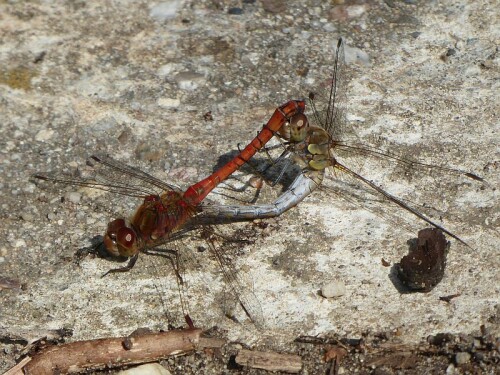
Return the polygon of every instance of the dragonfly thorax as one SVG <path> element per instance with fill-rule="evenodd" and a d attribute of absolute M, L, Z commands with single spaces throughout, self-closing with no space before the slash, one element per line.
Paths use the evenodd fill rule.
<path fill-rule="evenodd" d="M 121 256 L 130 257 L 136 254 L 140 249 L 138 237 L 135 230 L 130 226 L 128 226 L 125 220 L 120 218 L 112 221 L 108 224 L 107 230 L 104 236 L 104 244 L 108 253 L 114 256 Z"/>

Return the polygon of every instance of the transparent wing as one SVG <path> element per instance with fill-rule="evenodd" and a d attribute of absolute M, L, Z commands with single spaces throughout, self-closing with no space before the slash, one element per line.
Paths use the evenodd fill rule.
<path fill-rule="evenodd" d="M 106 156 L 100 155 L 94 155 L 88 158 L 87 163 L 88 168 L 78 171 L 78 175 L 67 175 L 47 172 L 34 174 L 31 178 L 67 185 L 87 187 L 140 198 L 151 195 L 157 195 L 164 191 L 175 191 L 180 193 L 181 189 L 175 185 L 164 182 L 140 170 Z"/>
<path fill-rule="evenodd" d="M 347 84 L 346 67 L 344 53 L 344 43 L 343 39 L 339 39 L 334 54 L 333 67 L 330 78 L 322 82 L 309 92 L 309 98 L 308 103 L 312 111 L 309 117 L 311 124 L 325 129 L 333 140 L 342 140 L 347 131 L 346 110 L 347 97 L 346 94 L 347 90 L 346 86 Z"/>
<path fill-rule="evenodd" d="M 403 156 L 385 149 L 375 147 L 370 145 L 359 143 L 342 142 L 335 142 L 332 151 L 332 155 L 336 160 L 343 161 L 348 160 L 350 169 L 360 168 L 364 164 L 369 164 L 368 159 L 372 159 L 376 163 L 382 167 L 386 165 L 398 168 L 397 171 L 402 175 L 421 173 L 431 175 L 442 174 L 446 174 L 457 177 L 462 176 L 478 181 L 484 181 L 482 178 L 473 173 L 458 169 L 455 169 L 447 166 L 430 164 L 422 162 L 409 156 Z"/>
<path fill-rule="evenodd" d="M 252 322 L 258 327 L 263 327 L 265 323 L 264 317 L 261 306 L 257 298 L 251 289 L 251 287 L 238 276 L 233 259 L 227 255 L 228 252 L 221 249 L 222 246 L 216 244 L 216 236 L 221 237 L 220 233 L 215 235 L 205 231 L 205 238 L 211 252 L 218 264 L 225 282 L 238 302 Z M 227 241 L 222 241 L 225 242 L 224 246 L 228 245 Z M 234 242 L 236 240 L 232 239 L 230 240 Z"/>
<path fill-rule="evenodd" d="M 209 255 L 215 262 L 217 271 L 221 273 L 224 283 L 241 306 L 252 322 L 258 326 L 264 326 L 264 319 L 260 303 L 249 285 L 239 277 L 235 266 L 234 251 L 243 243 L 247 242 L 243 234 L 230 225 L 219 229 L 231 234 L 231 238 L 224 236 L 212 227 L 203 222 L 198 222 L 184 229 L 173 237 L 147 252 L 156 255 L 164 254 L 168 258 L 174 253 L 179 286 L 181 302 L 186 314 L 189 303 L 185 289 L 184 281 L 189 280 L 194 283 L 206 284 L 201 277 L 196 277 L 197 271 L 207 271 L 211 268 L 207 264 L 208 259 L 198 259 L 200 254 L 194 250 L 198 248 L 205 248 L 210 250 L 201 256 Z M 185 236 L 189 231 L 190 237 Z"/>

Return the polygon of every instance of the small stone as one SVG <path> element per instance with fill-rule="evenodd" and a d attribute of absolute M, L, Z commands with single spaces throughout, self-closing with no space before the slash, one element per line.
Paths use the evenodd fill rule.
<path fill-rule="evenodd" d="M 130 140 L 131 136 L 131 132 L 127 129 L 124 129 L 120 135 L 119 135 L 117 139 L 121 144 L 125 144 Z"/>
<path fill-rule="evenodd" d="M 94 131 L 108 133 L 114 131 L 119 125 L 118 121 L 112 116 L 106 116 L 94 122 L 91 126 Z"/>
<path fill-rule="evenodd" d="M 26 247 L 26 243 L 23 239 L 19 239 L 15 242 L 14 247 L 18 248 L 25 247 Z"/>
<path fill-rule="evenodd" d="M 77 192 L 67 192 L 64 196 L 65 199 L 72 203 L 77 204 L 80 202 L 82 194 Z"/>
<path fill-rule="evenodd" d="M 478 362 L 484 361 L 485 357 L 485 354 L 481 352 L 474 352 L 474 360 Z"/>
<path fill-rule="evenodd" d="M 33 215 L 30 213 L 24 212 L 26 213 L 22 213 L 21 216 L 22 220 L 26 221 L 27 222 L 31 222 L 33 219 Z"/>
<path fill-rule="evenodd" d="M 181 2 L 178 0 L 168 1 L 159 3 L 152 7 L 150 11 L 150 16 L 157 21 L 164 21 L 169 20 L 175 18 L 177 12 L 179 8 Z"/>
<path fill-rule="evenodd" d="M 334 298 L 339 297 L 345 294 L 346 293 L 346 289 L 345 285 L 342 281 L 338 280 L 333 280 L 323 285 L 321 289 L 321 295 L 326 298 Z"/>
<path fill-rule="evenodd" d="M 175 98 L 160 98 L 157 100 L 157 104 L 162 107 L 167 108 L 176 108 L 180 106 L 180 100 Z"/>
<path fill-rule="evenodd" d="M 54 134 L 54 130 L 48 129 L 42 129 L 44 130 L 40 130 L 35 136 L 35 140 L 38 141 L 46 141 L 50 139 L 51 139 Z"/>
<path fill-rule="evenodd" d="M 157 74 L 161 77 L 163 78 L 171 76 L 174 73 L 181 68 L 177 65 L 179 64 L 172 63 L 168 63 L 168 64 L 163 65 L 157 70 Z"/>
<path fill-rule="evenodd" d="M 176 74 L 175 79 L 178 85 L 181 90 L 192 91 L 196 90 L 201 84 L 205 82 L 204 75 L 196 73 L 187 71 L 188 72 L 183 72 Z"/>
<path fill-rule="evenodd" d="M 452 56 L 456 55 L 456 50 L 452 48 L 449 48 L 446 53 L 446 56 Z"/>
<path fill-rule="evenodd" d="M 361 17 L 367 10 L 369 8 L 365 5 L 351 5 L 346 7 L 347 14 L 349 18 L 357 18 Z"/>
<path fill-rule="evenodd" d="M 457 365 L 461 365 L 465 364 L 469 362 L 471 358 L 471 355 L 467 352 L 460 352 L 455 355 L 455 361 Z"/>
<path fill-rule="evenodd" d="M 228 14 L 233 15 L 239 15 L 243 14 L 243 9 L 238 7 L 232 7 L 234 8 L 229 8 L 228 10 Z"/>
<path fill-rule="evenodd" d="M 165 368 L 157 363 L 148 364 L 142 365 L 125 370 L 119 372 L 118 375 L 169 375 L 172 373 Z"/>
<path fill-rule="evenodd" d="M 439 333 L 435 335 L 431 335 L 427 337 L 427 341 L 430 345 L 439 346 L 443 346 L 454 341 L 455 337 L 452 334 L 448 333 Z"/>
<path fill-rule="evenodd" d="M 366 66 L 370 66 L 371 64 L 369 55 L 364 51 L 356 47 L 352 47 L 347 45 L 344 46 L 345 57 L 345 61 L 347 65 L 352 65 L 350 64 L 357 63 Z"/>

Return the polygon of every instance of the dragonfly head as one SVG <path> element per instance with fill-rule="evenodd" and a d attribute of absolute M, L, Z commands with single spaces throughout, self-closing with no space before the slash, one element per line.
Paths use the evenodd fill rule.
<path fill-rule="evenodd" d="M 309 123 L 306 115 L 300 113 L 293 116 L 290 120 L 290 140 L 294 142 L 302 142 L 306 138 L 308 131 L 309 127 Z"/>
<path fill-rule="evenodd" d="M 108 253 L 114 256 L 121 256 L 130 257 L 136 254 L 139 250 L 139 240 L 136 232 L 130 225 L 129 227 L 124 219 L 115 219 L 108 224 L 107 230 L 104 236 L 104 244 Z"/>

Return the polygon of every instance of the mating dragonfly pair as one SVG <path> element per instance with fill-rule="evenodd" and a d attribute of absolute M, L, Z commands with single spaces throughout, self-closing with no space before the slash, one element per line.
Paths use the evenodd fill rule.
<path fill-rule="evenodd" d="M 156 249 L 183 236 L 192 229 L 211 222 L 225 222 L 259 219 L 277 216 L 295 206 L 322 184 L 326 170 L 332 167 L 336 174 L 365 185 L 390 204 L 395 204 L 427 223 L 459 241 L 467 245 L 461 238 L 438 224 L 417 210 L 349 167 L 343 160 L 371 158 L 402 165 L 409 169 L 436 170 L 481 181 L 480 177 L 460 170 L 431 165 L 403 158 L 379 149 L 346 139 L 345 94 L 343 43 L 341 38 L 337 44 L 331 77 L 324 89 L 310 94 L 307 99 L 290 101 L 277 108 L 268 122 L 253 140 L 235 157 L 208 177 L 184 190 L 174 185 L 167 183 L 139 170 L 105 156 L 93 156 L 88 160 L 94 168 L 93 176 L 77 178 L 49 173 L 38 173 L 33 176 L 38 179 L 69 185 L 89 187 L 144 199 L 130 220 L 118 218 L 108 224 L 103 243 L 108 253 L 114 256 L 124 256 L 130 259 L 126 267 L 115 269 L 109 272 L 126 271 L 132 268 L 140 253 Z M 254 157 L 256 153 L 266 149 L 266 145 L 273 137 L 277 137 L 283 149 L 280 160 L 299 160 L 302 170 L 284 192 L 271 204 L 227 205 L 204 204 L 204 200 L 211 191 Z M 245 289 L 232 267 L 212 243 L 210 247 L 219 264 L 227 283 L 250 319 L 260 324 L 263 319 L 259 305 L 252 293 Z"/>

